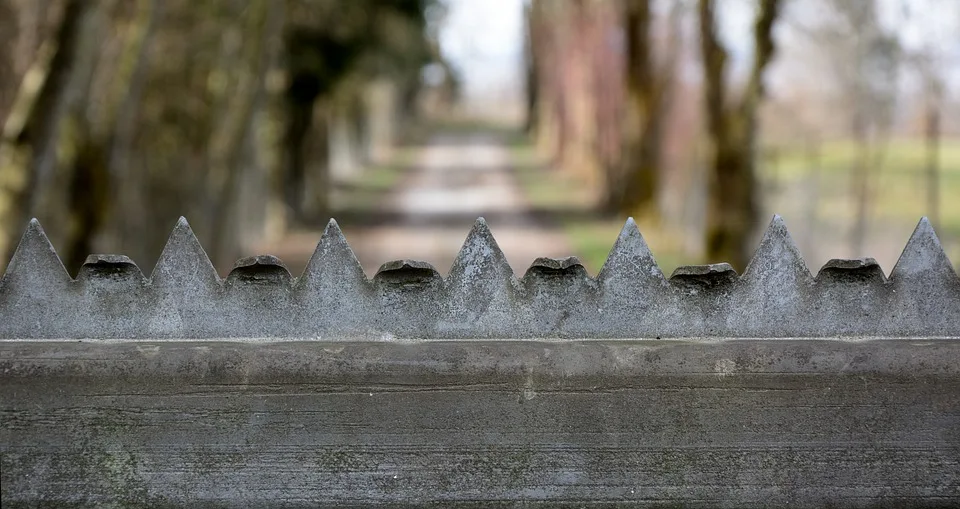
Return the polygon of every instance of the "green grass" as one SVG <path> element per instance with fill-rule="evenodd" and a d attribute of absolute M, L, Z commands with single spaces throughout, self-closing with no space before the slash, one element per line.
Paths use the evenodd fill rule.
<path fill-rule="evenodd" d="M 617 219 L 597 219 L 595 220 L 576 220 L 564 221 L 562 225 L 576 253 L 591 273 L 596 274 L 603 265 L 625 222 Z M 676 242 L 663 232 L 645 225 L 639 226 L 661 270 L 669 277 L 673 270 L 682 265 L 704 263 L 700 259 L 688 255 L 676 246 Z"/>
<path fill-rule="evenodd" d="M 467 136 L 481 134 L 493 136 L 502 140 L 504 144 L 511 146 L 526 144 L 526 138 L 520 126 L 468 118 L 445 117 L 443 118 L 426 118 L 414 119 L 404 126 L 403 140 L 401 144 L 407 146 L 415 146 L 427 144 L 432 136 L 439 133 L 455 136 Z"/>
<path fill-rule="evenodd" d="M 849 231 L 855 221 L 856 207 L 851 176 L 857 153 L 857 145 L 848 141 L 838 141 L 821 145 L 818 159 L 812 158 L 802 149 L 779 149 L 777 158 L 766 157 L 759 160 L 760 181 L 765 185 L 767 206 L 786 216 L 803 217 L 812 205 L 806 202 L 814 189 L 816 221 L 840 231 Z M 926 194 L 926 148 L 922 139 L 895 139 L 886 144 L 880 166 L 872 168 L 870 174 L 870 195 L 868 201 L 868 235 L 879 239 L 891 231 L 905 232 L 899 246 L 884 246 L 877 241 L 872 249 L 899 250 L 919 218 L 931 214 Z M 940 174 L 939 179 L 940 214 L 937 230 L 948 256 L 956 263 L 960 260 L 960 201 L 954 198 L 960 195 L 960 140 L 947 139 L 941 142 L 939 153 Z M 846 242 L 841 239 L 825 239 L 825 242 Z M 808 189 L 801 199 L 800 188 Z"/>
<path fill-rule="evenodd" d="M 783 215 L 792 231 L 799 233 L 801 224 L 812 224 L 813 250 L 808 244 L 801 246 L 813 272 L 829 257 L 858 256 L 849 252 L 850 232 L 855 220 L 856 206 L 851 189 L 851 172 L 857 148 L 852 142 L 838 141 L 820 146 L 819 171 L 815 170 L 803 148 L 778 148 L 776 162 L 767 157 L 758 158 L 757 168 L 765 211 Z M 929 214 L 926 195 L 925 150 L 922 140 L 896 139 L 887 144 L 881 166 L 872 171 L 868 215 L 868 234 L 867 255 L 877 257 L 888 273 L 920 217 Z M 533 207 L 558 210 L 557 223 L 567 234 L 575 254 L 580 257 L 591 272 L 596 273 L 602 265 L 623 223 L 620 219 L 574 219 L 561 215 L 560 211 L 590 207 L 582 196 L 582 186 L 568 176 L 549 170 L 529 143 L 514 143 L 512 151 L 518 180 Z M 943 140 L 940 149 L 940 216 L 937 231 L 946 252 L 956 265 L 960 261 L 960 198 L 960 167 L 960 140 Z M 662 228 L 641 224 L 640 228 L 665 274 L 669 275 L 676 266 L 705 261 L 681 248 L 682 243 Z M 815 212 L 812 222 L 806 217 L 811 208 Z"/>
<path fill-rule="evenodd" d="M 398 147 L 394 152 L 390 160 L 381 164 L 370 165 L 358 171 L 356 175 L 347 181 L 340 181 L 335 184 L 331 199 L 332 208 L 338 212 L 348 211 L 353 212 L 368 212 L 378 210 L 386 196 L 397 187 L 410 166 L 414 164 L 416 151 L 414 147 Z"/>
<path fill-rule="evenodd" d="M 627 218 L 609 218 L 593 216 L 583 213 L 591 211 L 592 204 L 590 196 L 584 193 L 584 188 L 576 179 L 548 168 L 544 161 L 536 155 L 536 150 L 524 140 L 512 145 L 512 160 L 518 181 L 530 205 L 535 208 L 555 211 L 557 225 L 565 232 L 575 255 L 579 257 L 590 272 L 595 275 L 602 267 Z M 640 225 L 641 230 L 659 265 L 668 277 L 677 266 L 701 262 L 680 250 L 677 241 L 662 230 L 648 225 Z"/>

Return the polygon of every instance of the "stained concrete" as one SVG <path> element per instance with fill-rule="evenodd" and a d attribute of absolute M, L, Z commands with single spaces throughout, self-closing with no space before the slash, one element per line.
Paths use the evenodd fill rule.
<path fill-rule="evenodd" d="M 32 221 L 0 284 L 0 339 L 157 339 L 266 338 L 350 340 L 396 338 L 402 339 L 671 338 L 729 337 L 750 338 L 913 337 L 960 338 L 960 281 L 927 219 L 921 221 L 888 279 L 873 260 L 832 260 L 814 277 L 807 268 L 781 218 L 774 217 L 744 274 L 738 275 L 726 265 L 679 268 L 670 279 L 664 276 L 633 221 L 628 220 L 598 276 L 592 278 L 575 258 L 537 259 L 521 277 L 516 274 L 482 217 L 469 232 L 445 279 L 432 265 L 413 260 L 385 264 L 381 276 L 368 279 L 335 221 L 329 224 L 304 272 L 294 278 L 277 257 L 263 256 L 241 260 L 224 281 L 219 276 L 184 218 L 177 224 L 152 274 L 147 279 L 126 256 L 100 255 L 89 258 L 76 280 L 70 278 L 38 223 Z"/>
<path fill-rule="evenodd" d="M 72 280 L 36 220 L 30 223 L 0 285 L 0 499 L 4 507 L 151 507 L 447 506 L 846 507 L 955 507 L 960 505 L 960 282 L 929 223 L 922 219 L 888 278 L 872 259 L 831 261 L 813 277 L 780 218 L 775 217 L 742 276 L 722 265 L 682 268 L 665 278 L 633 221 L 627 221 L 600 273 L 592 278 L 575 258 L 537 259 L 521 277 L 514 272 L 485 220 L 477 220 L 445 278 L 431 264 L 409 259 L 386 263 L 368 279 L 335 221 L 330 222 L 303 274 L 294 275 L 274 256 L 241 259 L 225 280 L 219 277 L 185 219 L 177 223 L 153 273 L 146 277 L 126 256 L 93 255 Z"/>
<path fill-rule="evenodd" d="M 21 506 L 92 507 L 231 507 L 459 506 L 801 507 L 946 507 L 960 504 L 960 342 L 918 339 L 859 341 L 814 340 L 604 341 L 242 342 L 99 342 L 0 342 L 0 495 L 4 508 Z"/>

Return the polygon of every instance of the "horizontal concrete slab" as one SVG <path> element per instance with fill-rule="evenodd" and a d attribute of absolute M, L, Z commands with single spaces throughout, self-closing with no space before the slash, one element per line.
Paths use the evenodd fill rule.
<path fill-rule="evenodd" d="M 385 342 L 181 341 L 0 341 L 0 482 L 3 506 L 199 506 L 250 507 L 408 505 L 469 506 L 522 502 L 528 505 L 621 505 L 659 507 L 943 507 L 960 505 L 960 339 L 863 340 L 757 340 L 449 341 Z"/>

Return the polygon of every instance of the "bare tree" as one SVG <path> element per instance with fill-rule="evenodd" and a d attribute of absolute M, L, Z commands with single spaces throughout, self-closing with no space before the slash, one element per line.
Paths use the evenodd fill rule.
<path fill-rule="evenodd" d="M 760 0 L 754 27 L 754 54 L 749 76 L 742 90 L 735 94 L 730 94 L 725 76 L 728 56 L 717 35 L 716 0 L 699 0 L 699 13 L 702 59 L 704 71 L 707 126 L 713 145 L 710 160 L 708 219 L 706 237 L 707 255 L 710 260 L 727 261 L 739 269 L 745 268 L 750 256 L 749 241 L 757 223 L 758 201 L 754 162 L 754 152 L 757 108 L 764 95 L 763 73 L 775 54 L 773 28 L 780 11 L 780 0 Z"/>
<path fill-rule="evenodd" d="M 921 96 L 925 152 L 926 200 L 927 215 L 934 227 L 939 226 L 941 213 L 940 194 L 940 147 L 942 123 L 941 113 L 946 99 L 946 75 L 951 63 L 948 58 L 949 53 L 944 46 L 952 40 L 951 29 L 955 30 L 959 21 L 958 12 L 952 2 L 932 1 L 926 7 L 932 11 L 921 11 L 909 2 L 903 1 L 902 6 L 907 22 L 918 22 L 924 35 L 918 46 L 903 49 L 906 62 L 917 74 Z M 931 19 L 923 16 L 937 16 L 941 22 L 944 18 L 951 21 L 942 24 L 932 24 Z"/>
<path fill-rule="evenodd" d="M 855 256 L 863 254 L 869 226 L 870 202 L 876 173 L 881 168 L 893 120 L 893 114 L 898 92 L 897 84 L 902 55 L 896 33 L 881 24 L 877 3 L 868 1 L 827 0 L 823 5 L 829 16 L 822 16 L 819 25 L 805 31 L 819 47 L 838 88 L 837 111 L 847 111 L 849 133 L 854 145 L 854 154 L 850 169 L 850 194 L 855 206 L 854 222 L 850 236 L 850 249 Z"/>
<path fill-rule="evenodd" d="M 26 80 L 22 87 L 22 93 L 14 105 L 16 117 L 6 121 L 3 139 L 0 143 L 0 170 L 3 187 L 0 191 L 0 200 L 8 207 L 0 218 L 0 243 L 0 250 L 8 260 L 16 246 L 18 236 L 28 218 L 35 213 L 39 199 L 38 191 L 54 170 L 60 122 L 68 107 L 69 83 L 79 51 L 79 41 L 93 3 L 89 0 L 68 0 L 63 12 L 59 26 L 53 39 L 44 43 L 33 70 L 38 86 Z"/>
<path fill-rule="evenodd" d="M 680 48 L 679 23 L 683 2 L 674 2 L 670 13 L 669 34 L 664 54 L 657 58 L 651 0 L 625 0 L 624 24 L 626 43 L 626 99 L 622 126 L 622 153 L 618 168 L 612 169 L 615 185 L 611 186 L 609 200 L 614 210 L 624 215 L 645 216 L 655 215 L 662 152 L 664 143 L 663 135 Z"/>
<path fill-rule="evenodd" d="M 601 33 L 598 14 L 607 4 L 588 0 L 534 0 L 529 8 L 532 60 L 536 67 L 528 76 L 537 81 L 533 95 L 537 102 L 529 108 L 537 117 L 530 124 L 535 126 L 539 144 L 551 153 L 554 167 L 575 176 L 591 194 L 591 199 L 597 198 L 602 185 L 597 144 L 600 128 L 597 124 L 599 98 L 597 93 L 598 85 L 603 82 L 594 72 Z"/>
<path fill-rule="evenodd" d="M 372 81 L 387 76 L 398 92 L 398 114 L 411 114 L 420 82 L 420 70 L 439 54 L 427 39 L 425 13 L 437 0 L 358 2 L 351 0 L 206 0 L 0 0 L 0 114 L 4 115 L 0 152 L 0 256 L 10 254 L 29 216 L 38 215 L 71 272 L 75 271 L 89 252 L 102 249 L 124 252 L 147 267 L 159 252 L 177 215 L 191 216 L 196 234 L 205 240 L 215 261 L 222 267 L 241 252 L 244 242 L 255 242 L 256 222 L 262 235 L 266 222 L 258 219 L 281 208 L 281 178 L 299 208 L 305 199 L 318 214 L 325 214 L 328 190 L 327 112 L 335 101 L 357 102 Z M 358 126 L 370 107 L 364 106 L 344 109 Z M 284 36 L 297 47 L 283 47 Z M 335 98 L 332 90 L 347 89 Z"/>
<path fill-rule="evenodd" d="M 249 19 L 244 31 L 249 35 L 246 54 L 242 55 L 235 71 L 238 77 L 233 106 L 218 122 L 209 153 L 209 166 L 211 174 L 216 180 L 211 194 L 215 196 L 211 228 L 211 259 L 223 265 L 228 264 L 240 248 L 237 228 L 228 223 L 238 214 L 239 193 L 244 171 L 250 169 L 241 159 L 244 155 L 244 143 L 251 141 L 255 113 L 263 106 L 265 81 L 279 47 L 272 43 L 279 39 L 284 20 L 283 5 L 274 5 L 267 0 L 258 0 L 249 7 Z"/>
<path fill-rule="evenodd" d="M 935 56 L 927 54 L 926 58 L 920 58 L 920 73 L 924 82 L 925 105 L 924 110 L 925 164 L 927 181 L 926 190 L 927 214 L 935 229 L 940 225 L 940 163 L 941 111 L 943 104 L 945 87 L 940 65 Z"/>

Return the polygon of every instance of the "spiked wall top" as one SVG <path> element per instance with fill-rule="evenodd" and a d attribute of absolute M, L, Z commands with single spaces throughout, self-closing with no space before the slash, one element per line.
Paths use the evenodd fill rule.
<path fill-rule="evenodd" d="M 679 267 L 669 279 L 664 276 L 632 218 L 627 221 L 597 278 L 591 278 L 576 258 L 536 260 L 522 277 L 515 276 L 482 217 L 471 229 L 446 280 L 429 264 L 405 259 L 384 264 L 372 280 L 367 278 L 336 222 L 331 220 L 302 276 L 293 277 L 278 258 L 266 255 L 240 260 L 226 279 L 220 278 L 185 219 L 178 221 L 149 279 L 126 256 L 91 255 L 74 280 L 70 277 L 36 219 L 30 222 L 0 284 L 0 339 L 165 339 L 262 338 L 344 340 L 440 339 L 659 338 L 807 338 L 960 337 L 960 281 L 928 220 L 922 218 L 888 279 L 873 259 L 829 261 L 814 278 L 808 270 L 781 217 L 775 216 L 742 277 L 725 264 Z"/>

